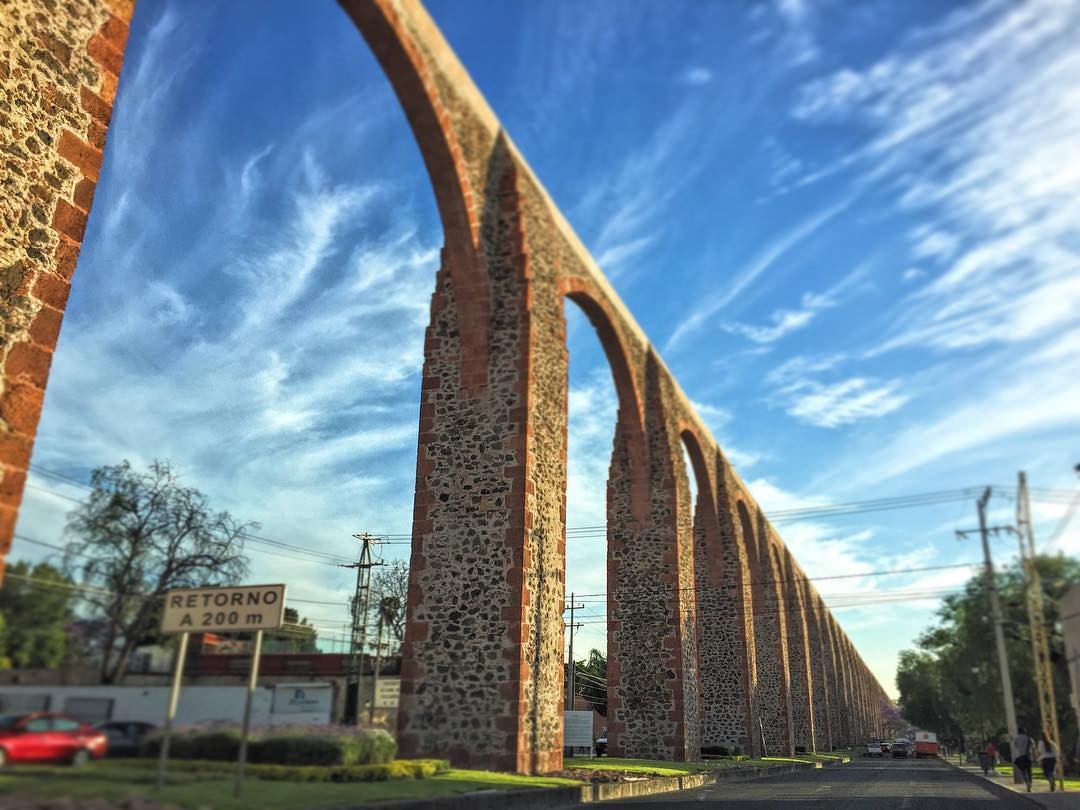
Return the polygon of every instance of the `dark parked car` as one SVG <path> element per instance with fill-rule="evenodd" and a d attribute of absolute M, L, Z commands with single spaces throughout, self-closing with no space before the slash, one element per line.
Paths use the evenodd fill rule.
<path fill-rule="evenodd" d="M 92 758 L 104 758 L 108 744 L 107 738 L 104 733 L 63 715 L 47 713 L 0 715 L 0 768 L 8 763 L 45 762 L 69 762 L 74 765 L 84 765 Z"/>
<path fill-rule="evenodd" d="M 154 725 L 146 722 L 130 721 L 107 721 L 96 725 L 97 729 L 105 733 L 108 738 L 108 756 L 127 757 L 134 757 L 139 755 L 142 742 L 146 736 L 158 728 Z"/>
<path fill-rule="evenodd" d="M 595 751 L 597 756 L 606 756 L 608 739 L 607 734 L 607 730 L 603 729 L 599 737 L 594 741 Z"/>
<path fill-rule="evenodd" d="M 908 758 L 910 747 L 908 740 L 898 740 L 893 742 L 891 748 L 891 756 L 894 758 Z"/>

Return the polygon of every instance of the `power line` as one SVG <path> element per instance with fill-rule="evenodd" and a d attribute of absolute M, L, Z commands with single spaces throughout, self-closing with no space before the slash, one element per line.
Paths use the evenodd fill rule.
<path fill-rule="evenodd" d="M 709 586 L 693 586 L 657 589 L 657 595 L 662 596 L 679 591 L 728 590 L 738 591 L 746 585 L 769 585 L 839 580 L 840 579 L 856 579 L 865 577 L 890 576 L 904 574 L 975 567 L 982 564 L 978 562 L 970 562 L 900 569 L 882 570 L 859 573 L 830 575 L 814 577 L 799 577 L 750 580 L 745 583 L 739 582 L 731 585 Z M 578 594 L 577 597 L 590 601 L 589 597 L 607 597 L 609 592 Z M 628 588 L 618 593 L 632 593 L 645 588 Z"/>
<path fill-rule="evenodd" d="M 944 503 L 968 499 L 976 488 L 969 487 L 924 493 L 773 511 L 765 514 L 771 522 L 787 522 L 816 517 L 845 516 Z M 345 557 L 292 544 L 244 531 L 240 537 L 276 548 L 278 552 L 252 548 L 260 553 L 296 561 L 317 562 L 336 567 L 345 561 Z M 608 534 L 606 525 L 566 527 L 567 539 L 606 539 Z M 31 471 L 92 491 L 92 486 L 64 474 L 35 465 L 30 465 Z M 401 546 L 411 545 L 411 533 L 383 533 L 378 535 L 382 545 Z M 27 486 L 79 503 L 84 501 L 29 482 Z M 1038 491 L 1046 498 L 1064 497 L 1073 494 L 1062 490 L 1047 489 Z M 311 561 L 279 552 L 286 551 L 312 558 Z"/>

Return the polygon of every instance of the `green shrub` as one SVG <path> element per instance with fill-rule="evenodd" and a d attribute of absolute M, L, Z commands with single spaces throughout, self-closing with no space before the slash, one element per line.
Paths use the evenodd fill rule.
<path fill-rule="evenodd" d="M 386 731 L 379 729 L 369 729 L 357 738 L 358 748 L 354 762 L 358 764 L 367 764 L 388 763 L 392 761 L 397 753 L 397 744 L 395 739 Z"/>
<path fill-rule="evenodd" d="M 179 759 L 223 760 L 236 760 L 239 754 L 240 738 L 239 730 L 231 726 L 218 726 L 200 727 L 174 732 L 170 742 L 170 756 Z M 145 756 L 159 756 L 162 739 L 161 734 L 156 734 L 143 741 L 140 753 Z"/>
<path fill-rule="evenodd" d="M 381 729 L 358 729 L 351 727 L 317 726 L 297 726 L 261 729 L 249 735 L 248 758 L 249 763 L 294 766 L 349 766 L 387 764 L 397 755 L 397 744 L 391 735 Z M 179 759 L 235 761 L 239 754 L 240 734 L 236 727 L 219 725 L 179 730 L 173 734 L 170 749 L 170 756 Z M 157 756 L 160 751 L 161 737 L 157 734 L 144 743 L 142 753 L 146 756 Z"/>
<path fill-rule="evenodd" d="M 348 763 L 348 750 L 351 746 L 342 737 L 322 736 L 304 736 L 297 734 L 286 734 L 269 736 L 249 742 L 248 756 L 249 762 L 296 765 L 315 765 L 326 766 Z"/>
<path fill-rule="evenodd" d="M 245 770 L 249 776 L 268 781 L 315 782 L 366 782 L 429 778 L 449 770 L 449 761 L 430 760 L 396 760 L 386 763 L 362 765 L 309 766 L 265 764 L 249 764 Z M 232 773 L 235 768 L 235 763 L 219 761 L 178 760 L 169 764 L 169 771 L 176 773 Z"/>

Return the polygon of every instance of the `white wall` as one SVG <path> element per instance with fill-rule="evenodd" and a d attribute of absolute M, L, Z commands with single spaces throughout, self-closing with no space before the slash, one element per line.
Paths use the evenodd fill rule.
<path fill-rule="evenodd" d="M 17 698 L 44 695 L 50 696 L 49 711 L 63 712 L 67 698 L 112 699 L 113 705 L 110 720 L 141 721 L 161 725 L 164 720 L 170 688 L 162 686 L 74 686 L 0 685 L 0 699 L 9 696 Z M 212 721 L 238 722 L 242 721 L 246 689 L 241 686 L 189 686 L 181 688 L 176 724 L 181 725 Z M 259 686 L 254 694 L 252 708 L 252 726 L 288 724 L 326 724 L 330 722 L 332 686 L 328 683 L 298 683 L 293 685 L 277 684 L 280 689 L 303 688 L 307 694 L 317 697 L 313 711 L 272 713 L 274 686 Z M 279 707 L 286 702 L 279 700 Z"/>

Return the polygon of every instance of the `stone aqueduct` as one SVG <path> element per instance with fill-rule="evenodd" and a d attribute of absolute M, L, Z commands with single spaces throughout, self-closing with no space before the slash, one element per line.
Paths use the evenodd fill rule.
<path fill-rule="evenodd" d="M 612 754 L 687 760 L 707 745 L 777 753 L 830 748 L 880 732 L 884 692 L 735 472 L 672 376 L 511 141 L 418 0 L 341 0 L 374 51 L 400 99 L 429 171 L 446 235 L 425 345 L 407 629 L 404 653 L 399 739 L 403 754 L 443 754 L 457 762 L 530 773 L 561 768 L 568 361 L 563 302 L 569 297 L 584 310 L 598 333 L 612 370 L 620 403 L 608 484 L 608 724 Z M 0 180 L 3 184 L 0 266 L 5 334 L 0 412 L 0 553 L 10 548 L 50 363 L 93 196 L 134 0 L 8 0 L 0 14 Z M 700 494 L 691 503 L 690 474 Z M 684 467 L 684 443 L 693 469 Z"/>

